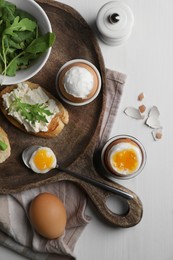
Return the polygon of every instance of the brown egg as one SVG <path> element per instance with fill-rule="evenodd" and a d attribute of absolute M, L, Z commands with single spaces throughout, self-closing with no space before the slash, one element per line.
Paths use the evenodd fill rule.
<path fill-rule="evenodd" d="M 98 88 L 98 77 L 95 71 L 92 67 L 87 64 L 81 62 L 77 62 L 72 64 L 71 64 L 64 68 L 60 74 L 58 84 L 59 84 L 59 88 L 63 97 L 70 101 L 74 102 L 75 103 L 81 103 L 85 101 L 83 100 L 88 100 L 92 98 L 96 93 Z M 90 93 L 85 99 L 77 97 L 74 96 L 66 92 L 65 88 L 64 87 L 63 81 L 65 76 L 65 73 L 73 67 L 75 67 L 73 66 L 85 68 L 87 70 L 92 74 L 94 81 L 93 87 Z"/>
<path fill-rule="evenodd" d="M 64 232 L 66 224 L 66 211 L 64 206 L 61 200 L 56 196 L 50 193 L 41 193 L 33 199 L 30 205 L 29 212 L 30 221 L 35 230 L 41 235 L 46 238 L 51 239 L 55 239 L 61 236 Z"/>

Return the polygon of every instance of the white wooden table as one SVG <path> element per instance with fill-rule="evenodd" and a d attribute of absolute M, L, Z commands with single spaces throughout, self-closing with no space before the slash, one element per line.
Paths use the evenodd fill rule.
<path fill-rule="evenodd" d="M 106 67 L 115 70 L 126 73 L 128 76 L 117 118 L 112 131 L 111 136 L 119 134 L 129 134 L 138 138 L 143 144 L 147 151 L 147 164 L 141 175 L 129 180 L 119 182 L 134 191 L 142 200 L 144 211 L 143 217 L 140 223 L 136 226 L 128 229 L 112 228 L 100 220 L 91 207 L 87 207 L 87 213 L 92 216 L 92 220 L 82 234 L 75 248 L 75 252 L 79 260 L 114 260 L 173 260 L 173 123 L 173 27 L 173 1 L 169 0 L 126 0 L 125 2 L 130 6 L 133 11 L 135 18 L 135 24 L 130 38 L 124 45 L 117 47 L 110 47 L 99 41 L 105 62 Z M 137 96 L 140 92 L 144 92 L 145 96 L 144 102 L 148 109 L 157 104 L 161 114 L 160 118 L 163 128 L 163 138 L 159 141 L 154 141 L 151 134 L 151 129 L 144 125 L 143 121 L 138 121 L 131 119 L 124 115 L 123 110 L 128 106 L 138 106 Z M 63 2 L 75 8 L 84 17 L 91 27 L 95 30 L 95 19 L 99 8 L 107 1 L 103 0 L 64 0 Z M 26 259 L 0 246 L 0 259 L 13 260 Z"/>

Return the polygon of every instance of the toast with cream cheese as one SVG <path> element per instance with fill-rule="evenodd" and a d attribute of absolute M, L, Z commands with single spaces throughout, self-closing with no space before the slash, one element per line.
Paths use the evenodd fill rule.
<path fill-rule="evenodd" d="M 69 116 L 68 112 L 60 102 L 52 95 L 40 86 L 37 84 L 27 81 L 19 84 L 5 87 L 0 93 L 0 107 L 3 113 L 8 120 L 16 127 L 25 132 L 38 136 L 47 138 L 52 137 L 57 137 L 64 127 L 69 121 Z"/>

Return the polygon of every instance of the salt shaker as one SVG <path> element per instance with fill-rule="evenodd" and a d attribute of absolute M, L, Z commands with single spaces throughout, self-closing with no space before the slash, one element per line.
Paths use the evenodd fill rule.
<path fill-rule="evenodd" d="M 134 16 L 132 11 L 129 6 L 121 1 L 117 0 L 118 1 L 112 1 L 107 3 L 101 7 L 97 15 L 96 22 L 97 28 L 99 32 L 100 37 L 103 42 L 109 45 L 119 45 L 125 42 L 129 37 L 132 31 L 132 30 L 134 23 Z"/>

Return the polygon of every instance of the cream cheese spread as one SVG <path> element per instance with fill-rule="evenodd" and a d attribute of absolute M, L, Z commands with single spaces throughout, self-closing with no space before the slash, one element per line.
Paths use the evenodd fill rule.
<path fill-rule="evenodd" d="M 9 115 L 15 118 L 20 124 L 24 125 L 26 131 L 31 132 L 35 132 L 35 133 L 43 131 L 44 132 L 48 131 L 48 126 L 53 118 L 59 111 L 59 109 L 56 103 L 53 99 L 50 99 L 42 89 L 43 88 L 39 87 L 36 89 L 30 89 L 27 83 L 19 83 L 17 88 L 13 90 L 9 93 L 7 93 L 2 96 L 3 100 L 3 104 Z M 13 110 L 15 109 L 10 109 L 10 107 L 16 98 L 20 98 L 21 102 L 26 103 L 31 105 L 38 104 L 43 104 L 47 106 L 46 109 L 50 111 L 52 115 L 45 115 L 46 117 L 47 122 L 39 121 L 41 122 L 35 121 L 37 122 L 33 123 L 25 118 L 26 117 L 22 116 L 20 112 Z"/>
<path fill-rule="evenodd" d="M 64 79 L 63 81 L 64 87 L 67 93 L 75 97 L 85 99 L 89 95 L 93 88 L 94 82 L 94 78 L 92 74 L 86 69 L 82 67 L 74 66 L 65 73 Z"/>

